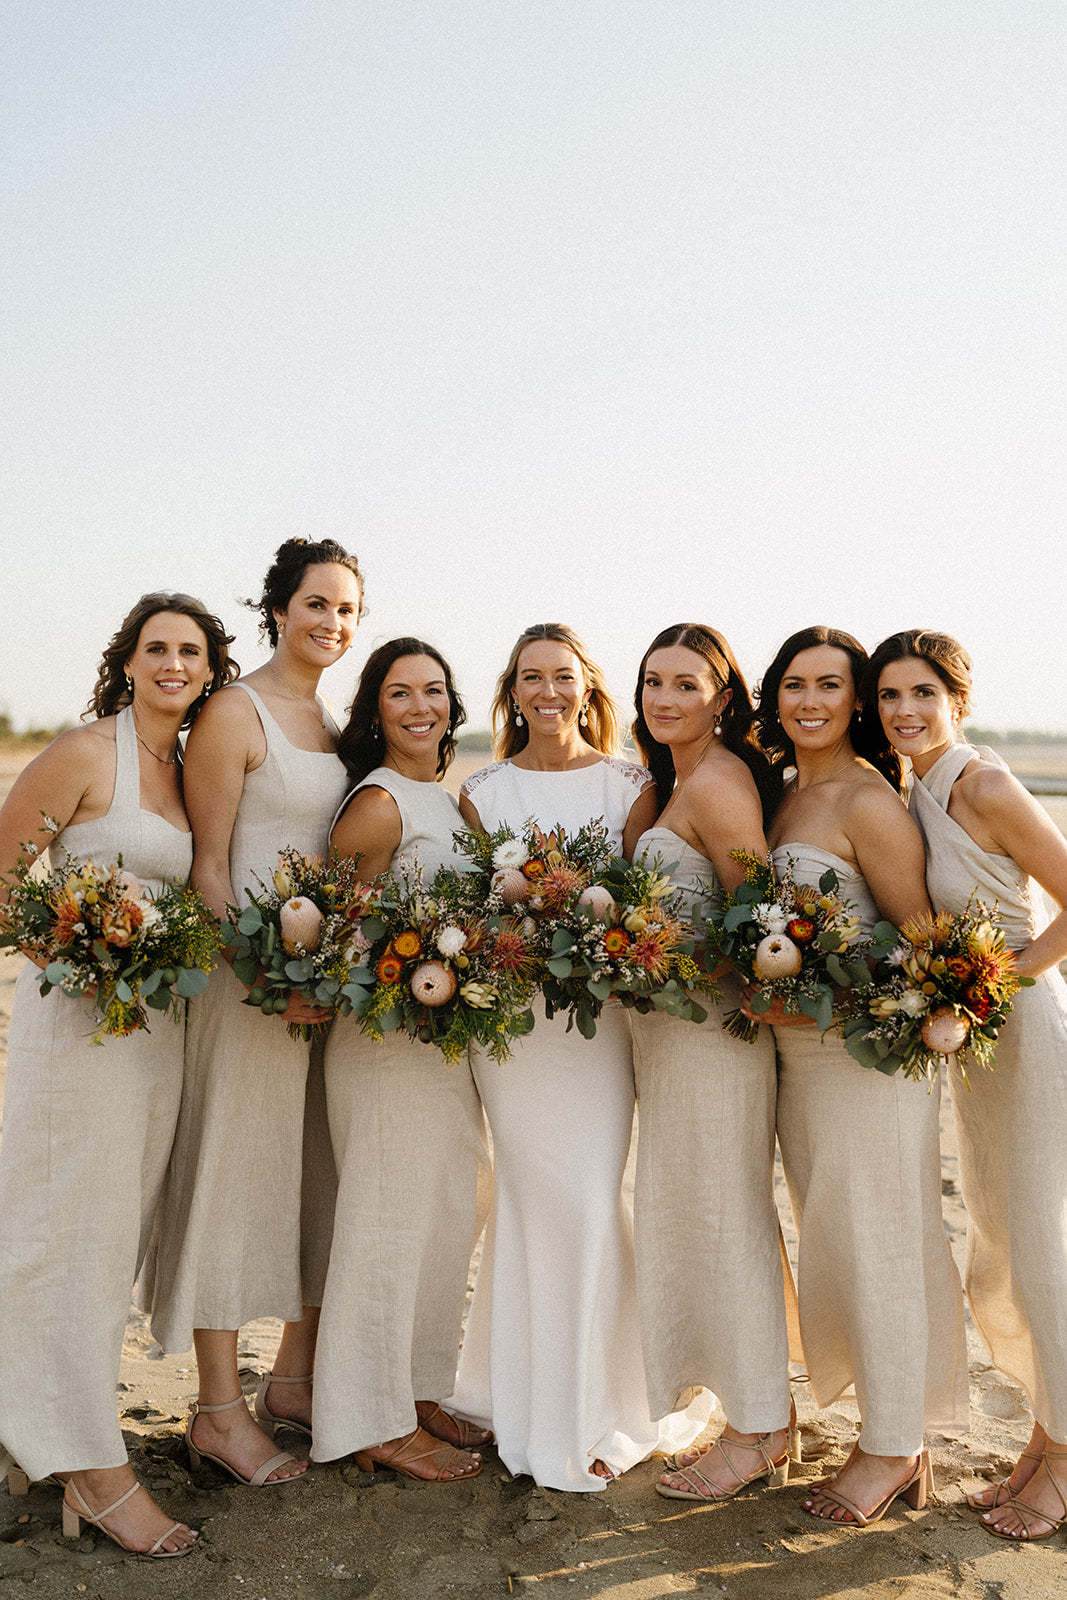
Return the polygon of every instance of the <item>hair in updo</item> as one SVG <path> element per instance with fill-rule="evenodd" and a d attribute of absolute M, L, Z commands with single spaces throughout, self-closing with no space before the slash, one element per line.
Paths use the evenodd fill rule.
<path fill-rule="evenodd" d="M 607 688 L 603 670 L 593 661 L 584 643 L 569 626 L 559 623 L 532 624 L 520 635 L 511 652 L 507 664 L 498 681 L 491 709 L 491 718 L 494 735 L 494 755 L 497 760 L 507 759 L 519 753 L 529 742 L 529 729 L 525 724 L 520 728 L 514 722 L 513 692 L 517 680 L 519 659 L 526 646 L 543 642 L 559 643 L 579 659 L 586 687 L 588 723 L 580 732 L 587 743 L 605 755 L 615 755 L 619 747 L 619 712 Z"/>
<path fill-rule="evenodd" d="M 199 599 L 181 592 L 156 591 L 142 596 L 131 609 L 105 649 L 98 670 L 97 681 L 84 714 L 99 718 L 112 715 L 132 703 L 133 694 L 125 682 L 125 665 L 136 649 L 143 628 L 156 614 L 171 613 L 188 616 L 205 635 L 211 674 L 201 694 L 187 710 L 182 726 L 190 726 L 210 694 L 237 678 L 240 671 L 239 664 L 229 656 L 228 649 L 235 636 L 227 634 L 219 618 L 209 612 Z"/>
<path fill-rule="evenodd" d="M 332 539 L 312 541 L 297 537 L 285 541 L 278 549 L 264 580 L 262 594 L 258 600 L 250 598 L 242 602 L 261 616 L 261 633 L 265 633 L 272 648 L 278 644 L 278 629 L 274 611 L 284 612 L 312 566 L 322 564 L 336 564 L 346 567 L 358 581 L 360 598 L 359 617 L 363 612 L 364 583 L 357 558 Z"/>
<path fill-rule="evenodd" d="M 379 708 L 382 687 L 393 665 L 400 659 L 411 656 L 427 656 L 436 661 L 441 668 L 449 701 L 449 718 L 447 730 L 438 747 L 437 777 L 443 776 L 455 755 L 455 732 L 466 720 L 465 708 L 455 688 L 451 670 L 446 660 L 435 647 L 415 637 L 405 636 L 387 642 L 377 647 L 368 658 L 362 671 L 346 724 L 338 739 L 337 754 L 344 763 L 354 783 L 359 783 L 372 771 L 381 765 L 387 751 L 386 741 L 380 725 Z"/>
<path fill-rule="evenodd" d="M 643 710 L 644 679 L 649 659 L 655 651 L 679 646 L 695 653 L 705 660 L 718 692 L 730 689 L 730 699 L 718 716 L 723 746 L 741 758 L 753 774 L 766 822 L 780 797 L 781 785 L 768 760 L 756 744 L 753 732 L 754 713 L 749 691 L 730 646 L 722 634 L 705 624 L 683 623 L 666 628 L 655 637 L 642 658 L 638 672 L 634 698 L 636 717 L 631 730 L 643 762 L 656 780 L 658 801 L 661 812 L 670 798 L 677 778 L 671 747 L 657 740 L 648 726 Z"/>
<path fill-rule="evenodd" d="M 797 632 L 783 643 L 764 675 L 757 692 L 756 731 L 760 746 L 766 752 L 779 775 L 796 762 L 795 747 L 783 729 L 779 716 L 778 699 L 781 684 L 793 659 L 805 650 L 827 645 L 848 656 L 853 685 L 858 698 L 868 663 L 868 656 L 862 645 L 849 633 L 822 625 L 813 625 Z M 867 711 L 855 710 L 850 720 L 849 735 L 853 750 L 883 775 L 899 792 L 902 782 L 902 766 L 883 729 L 876 713 L 872 719 Z"/>
<path fill-rule="evenodd" d="M 970 713 L 971 659 L 960 643 L 947 634 L 927 629 L 911 629 L 900 631 L 883 640 L 873 652 L 863 678 L 860 691 L 864 704 L 864 714 L 872 713 L 876 718 L 879 679 L 884 668 L 893 662 L 907 658 L 914 658 L 927 662 L 955 701 L 961 717 Z"/>

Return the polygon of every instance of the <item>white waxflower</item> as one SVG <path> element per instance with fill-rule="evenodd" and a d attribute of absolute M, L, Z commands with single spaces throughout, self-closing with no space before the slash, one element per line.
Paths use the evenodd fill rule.
<path fill-rule="evenodd" d="M 453 925 L 449 925 L 440 931 L 436 939 L 436 946 L 441 955 L 447 958 L 452 958 L 458 955 L 463 949 L 467 941 L 467 937 L 463 930 Z"/>
<path fill-rule="evenodd" d="M 510 839 L 504 841 L 495 848 L 492 858 L 492 862 L 495 869 L 513 868 L 518 869 L 524 866 L 529 859 L 529 853 L 524 843 L 517 839 Z"/>

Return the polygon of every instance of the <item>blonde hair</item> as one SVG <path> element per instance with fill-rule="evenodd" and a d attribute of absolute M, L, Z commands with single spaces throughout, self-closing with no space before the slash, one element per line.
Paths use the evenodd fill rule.
<path fill-rule="evenodd" d="M 579 660 L 585 680 L 588 722 L 582 729 L 582 736 L 589 745 L 606 755 L 617 754 L 620 744 L 620 718 L 618 710 L 607 688 L 602 670 L 591 658 L 584 643 L 572 629 L 562 623 L 543 623 L 530 626 L 520 635 L 512 650 L 505 668 L 499 679 L 491 709 L 495 759 L 502 760 L 518 754 L 528 744 L 529 732 L 526 726 L 516 727 L 512 695 L 516 681 L 521 653 L 529 645 L 544 641 L 558 643 L 572 652 Z"/>

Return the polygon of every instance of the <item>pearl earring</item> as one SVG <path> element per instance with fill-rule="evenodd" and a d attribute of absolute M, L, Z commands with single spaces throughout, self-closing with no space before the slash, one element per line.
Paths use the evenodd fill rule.
<path fill-rule="evenodd" d="M 131 675 L 127 672 L 125 675 L 125 680 L 126 686 L 132 695 L 134 688 L 134 682 Z"/>
<path fill-rule="evenodd" d="M 514 720 L 516 728 L 521 728 L 524 724 L 523 719 L 516 702 L 514 705 Z"/>
<path fill-rule="evenodd" d="M 580 725 L 584 727 L 588 726 L 588 702 L 585 702 L 582 707 L 580 717 Z"/>

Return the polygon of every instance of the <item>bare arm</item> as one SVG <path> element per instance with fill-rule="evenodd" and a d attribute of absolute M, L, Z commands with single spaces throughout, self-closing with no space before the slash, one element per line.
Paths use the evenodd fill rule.
<path fill-rule="evenodd" d="M 9 873 L 21 856 L 23 844 L 32 844 L 42 853 L 58 832 L 71 822 L 89 820 L 107 813 L 114 792 L 116 759 L 114 739 L 92 726 L 69 730 L 58 737 L 19 774 L 0 813 L 0 873 Z M 0 878 L 0 901 L 6 901 L 10 884 Z"/>
<path fill-rule="evenodd" d="M 926 886 L 926 860 L 922 837 L 916 824 L 888 783 L 880 780 L 854 786 L 849 792 L 843 824 L 861 873 L 883 918 L 897 926 L 910 917 L 931 912 Z"/>
<path fill-rule="evenodd" d="M 769 852 L 763 828 L 762 809 L 755 783 L 744 763 L 737 761 L 738 769 L 706 769 L 689 780 L 686 817 L 704 855 L 711 861 L 720 884 L 732 893 L 744 879 L 744 867 L 732 858 L 732 851 L 743 850 L 765 861 Z"/>
<path fill-rule="evenodd" d="M 361 790 L 352 799 L 336 823 L 331 836 L 331 846 L 344 856 L 360 856 L 359 877 L 362 882 L 367 882 L 387 870 L 402 841 L 402 821 L 396 801 L 385 789 L 372 786 Z"/>
<path fill-rule="evenodd" d="M 1045 930 L 1019 953 L 1018 968 L 1026 976 L 1035 977 L 1067 960 L 1067 841 L 1040 805 L 1011 774 L 999 768 L 985 766 L 968 769 L 953 790 L 953 801 L 959 792 L 961 801 L 959 821 L 985 847 L 1009 856 L 1052 897 L 1061 910 Z"/>
<path fill-rule="evenodd" d="M 266 748 L 264 735 L 252 702 L 242 690 L 224 691 L 212 698 L 197 719 L 188 739 L 184 769 L 185 803 L 193 833 L 194 850 L 191 880 L 217 915 L 224 916 L 226 904 L 237 903 L 228 867 L 230 844 L 247 773 L 262 763 Z"/>
<path fill-rule="evenodd" d="M 623 833 L 622 851 L 628 861 L 632 861 L 636 846 L 642 834 L 653 826 L 656 821 L 659 809 L 655 783 L 648 783 L 641 791 L 629 811 Z"/>
<path fill-rule="evenodd" d="M 461 815 L 465 823 L 471 828 L 481 832 L 486 832 L 479 816 L 478 812 L 466 794 L 461 792 L 458 803 Z"/>

